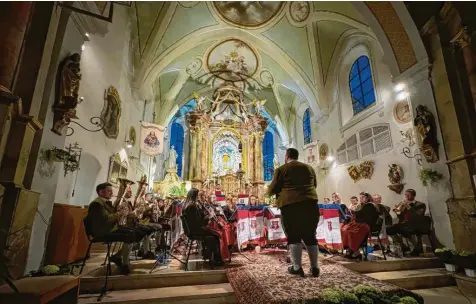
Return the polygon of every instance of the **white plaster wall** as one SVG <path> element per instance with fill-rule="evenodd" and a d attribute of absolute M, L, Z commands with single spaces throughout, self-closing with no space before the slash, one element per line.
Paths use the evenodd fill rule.
<path fill-rule="evenodd" d="M 339 192 L 342 196 L 345 204 L 349 204 L 351 196 L 356 196 L 363 191 L 367 191 L 373 194 L 377 193 L 381 195 L 383 203 L 393 208 L 395 204 L 401 201 L 403 197 L 403 192 L 399 195 L 387 188 L 390 183 L 388 179 L 388 166 L 394 163 L 403 168 L 405 188 L 414 188 L 417 193 L 417 199 L 427 203 L 428 209 L 433 218 L 437 235 L 440 242 L 449 247 L 453 247 L 453 239 L 445 201 L 450 195 L 449 190 L 443 182 L 438 188 L 422 186 L 418 176 L 420 168 L 416 160 L 407 158 L 402 153 L 402 149 L 408 144 L 401 142 L 400 130 L 406 130 L 412 127 L 412 122 L 405 124 L 397 123 L 393 115 L 393 106 L 396 101 L 396 95 L 393 91 L 395 84 L 392 80 L 390 71 L 384 62 L 384 58 L 381 49 L 376 42 L 367 37 L 350 37 L 342 46 L 336 57 L 341 59 L 331 66 L 331 73 L 326 87 L 327 95 L 331 100 L 331 107 L 328 118 L 318 124 L 314 123 L 312 127 L 312 139 L 321 144 L 326 142 L 329 146 L 331 155 L 336 156 L 336 150 L 346 139 L 363 129 L 378 124 L 389 124 L 392 140 L 392 148 L 360 159 L 354 162 L 340 165 L 334 162 L 326 176 L 322 172 L 318 173 L 318 185 L 317 189 L 320 199 L 331 196 L 332 192 Z M 348 87 L 348 75 L 351 65 L 360 55 L 366 55 L 370 58 L 376 96 L 376 104 L 354 116 L 348 114 L 352 109 L 350 95 Z M 414 85 L 409 86 L 411 108 L 415 108 L 417 104 L 432 104 L 428 100 L 433 101 L 431 87 L 425 85 L 425 81 L 421 81 Z M 374 161 L 374 173 L 370 180 L 364 179 L 354 183 L 347 172 L 347 167 L 352 164 L 359 164 L 366 160 Z M 302 152 L 303 139 L 302 128 L 302 114 L 306 107 L 302 106 L 297 110 L 296 129 L 296 136 L 298 147 Z M 445 175 L 447 171 L 444 167 L 444 152 L 440 151 L 440 160 L 437 164 L 423 165 L 434 168 Z M 411 150 L 416 149 L 418 145 L 414 145 Z M 431 110 L 434 106 L 429 105 Z"/>
<path fill-rule="evenodd" d="M 109 32 L 103 37 L 91 35 L 86 43 L 84 33 L 80 32 L 71 18 L 68 23 L 60 54 L 60 61 L 69 54 L 81 53 L 81 68 L 82 78 L 80 88 L 80 96 L 84 96 L 84 102 L 77 107 L 78 122 L 88 128 L 96 129 L 89 121 L 92 116 L 100 116 L 104 103 L 104 92 L 111 84 L 117 89 L 120 95 L 122 108 L 118 139 L 108 139 L 103 132 L 88 132 L 75 125 L 71 124 L 75 131 L 72 136 L 58 136 L 50 131 L 53 119 L 53 113 L 48 110 L 40 149 L 47 150 L 54 146 L 60 148 L 66 147 L 71 143 L 77 142 L 83 148 L 79 172 L 69 173 L 65 178 L 62 164 L 54 163 L 55 172 L 49 177 L 39 173 L 40 162 L 38 162 L 32 184 L 32 190 L 41 193 L 38 209 L 46 219 L 50 219 L 54 203 L 81 205 L 87 205 L 96 197 L 95 186 L 99 183 L 107 181 L 109 166 L 109 157 L 115 153 L 120 153 L 121 157 L 129 162 L 128 179 L 137 180 L 141 173 L 136 170 L 138 160 L 129 161 L 128 156 L 139 157 L 140 122 L 143 118 L 144 108 L 144 102 L 136 100 L 132 97 L 130 85 L 130 81 L 133 69 L 131 64 L 129 20 L 127 8 L 120 6 L 116 6 L 113 23 L 108 25 Z M 47 226 L 37 214 L 33 226 L 26 272 L 36 269 L 41 265 L 46 245 Z M 136 130 L 137 140 L 135 147 L 131 149 L 125 148 L 125 142 L 130 126 L 134 126 Z M 145 121 L 152 121 L 153 104 L 148 102 L 145 112 Z M 149 172 L 149 160 L 148 156 L 142 156 L 140 161 L 147 175 Z M 55 95 L 53 91 L 49 103 L 49 109 L 54 103 Z M 76 176 L 75 196 L 71 196 Z M 80 50 L 84 42 L 85 50 Z"/>

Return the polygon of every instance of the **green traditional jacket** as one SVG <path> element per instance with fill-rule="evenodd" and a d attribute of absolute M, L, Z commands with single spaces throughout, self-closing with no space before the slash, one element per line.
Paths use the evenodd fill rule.
<path fill-rule="evenodd" d="M 117 229 L 117 223 L 119 219 L 119 215 L 115 211 L 111 205 L 106 203 L 106 201 L 98 196 L 95 200 L 90 203 L 87 216 L 90 223 L 92 235 L 95 237 L 101 236 L 109 232 L 113 231 Z"/>

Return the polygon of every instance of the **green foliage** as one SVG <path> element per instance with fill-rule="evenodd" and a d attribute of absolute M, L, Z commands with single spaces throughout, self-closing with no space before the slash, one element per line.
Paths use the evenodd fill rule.
<path fill-rule="evenodd" d="M 395 295 L 391 297 L 390 300 L 392 304 L 395 303 L 400 303 L 400 297 L 399 297 Z"/>
<path fill-rule="evenodd" d="M 360 302 L 357 296 L 354 294 L 350 292 L 344 292 L 346 291 L 342 292 L 342 300 L 344 304 L 359 304 Z"/>
<path fill-rule="evenodd" d="M 445 247 L 441 248 L 439 248 L 435 250 L 435 253 L 442 253 L 451 251 L 451 250 Z"/>
<path fill-rule="evenodd" d="M 414 298 L 407 296 L 406 297 L 402 297 L 400 300 L 400 303 L 405 304 L 418 304 L 418 303 Z"/>
<path fill-rule="evenodd" d="M 61 268 L 55 265 L 48 265 L 43 267 L 41 272 L 46 275 L 54 275 L 59 273 L 60 269 Z"/>
<path fill-rule="evenodd" d="M 419 173 L 419 176 L 420 180 L 425 187 L 429 185 L 434 186 L 436 186 L 439 181 L 443 178 L 442 174 L 434 170 L 430 169 L 421 169 Z"/>
<path fill-rule="evenodd" d="M 323 298 L 327 304 L 341 304 L 343 299 L 342 296 L 341 291 L 337 289 L 329 288 L 323 290 Z"/>
<path fill-rule="evenodd" d="M 360 297 L 360 304 L 374 304 L 374 301 L 369 297 L 365 295 L 362 295 L 364 296 Z"/>
<path fill-rule="evenodd" d="M 458 253 L 459 256 L 466 257 L 473 255 L 473 253 L 466 251 L 462 251 Z"/>

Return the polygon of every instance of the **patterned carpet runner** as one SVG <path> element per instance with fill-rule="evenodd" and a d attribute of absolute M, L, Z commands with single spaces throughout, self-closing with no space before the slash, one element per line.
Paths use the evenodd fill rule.
<path fill-rule="evenodd" d="M 326 288 L 339 288 L 345 291 L 349 291 L 357 285 L 362 284 L 374 287 L 388 295 L 413 296 L 418 302 L 423 303 L 423 298 L 409 291 L 388 283 L 379 281 L 348 269 L 335 261 L 320 259 L 319 264 L 321 273 L 319 278 L 314 278 L 309 275 L 309 261 L 306 253 L 303 254 L 303 267 L 306 273 L 304 278 L 291 275 L 287 273 L 286 252 L 281 250 L 263 252 L 259 254 L 250 252 L 243 253 L 253 261 L 251 263 L 239 255 L 234 254 L 233 261 L 243 263 L 242 267 L 227 269 L 226 274 L 234 290 L 238 303 L 245 304 L 251 303 L 256 304 L 322 303 L 322 291 Z"/>

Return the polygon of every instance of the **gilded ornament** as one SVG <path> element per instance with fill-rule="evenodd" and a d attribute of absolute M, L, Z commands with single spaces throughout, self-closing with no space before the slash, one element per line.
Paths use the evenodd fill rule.
<path fill-rule="evenodd" d="M 389 180 L 391 184 L 387 186 L 389 189 L 397 193 L 398 194 L 400 194 L 404 187 L 405 183 L 401 182 L 403 178 L 403 171 L 400 166 L 399 166 L 395 164 L 391 164 L 393 165 L 389 165 L 389 172 L 388 174 Z"/>
<path fill-rule="evenodd" d="M 363 178 L 366 179 L 371 179 L 374 170 L 372 161 L 364 161 L 362 164 L 358 165 L 352 165 L 347 168 L 348 173 L 354 182 L 356 182 Z"/>
<path fill-rule="evenodd" d="M 437 140 L 436 125 L 435 120 L 433 114 L 429 111 L 427 107 L 422 105 L 418 105 L 416 109 L 417 114 L 414 120 L 414 124 L 416 128 L 418 140 L 420 147 L 421 152 L 429 163 L 434 163 L 438 161 L 438 150 L 439 144 Z"/>

